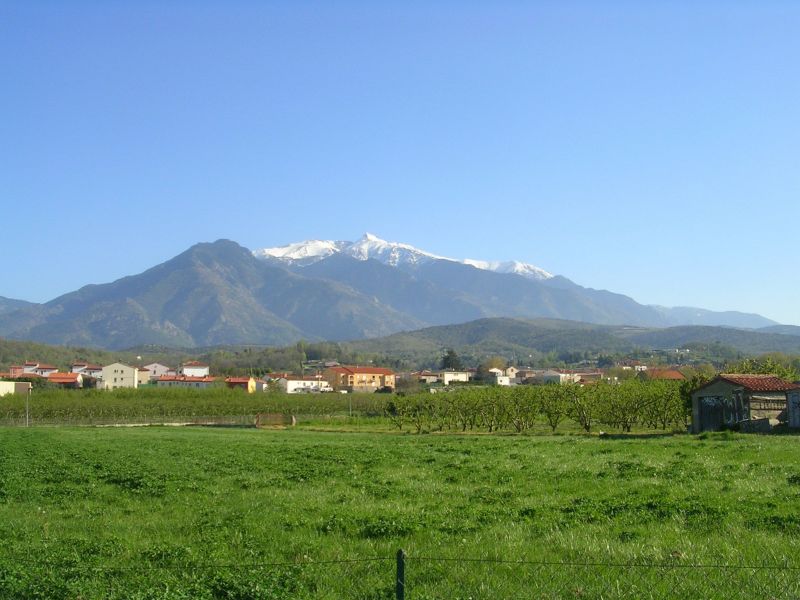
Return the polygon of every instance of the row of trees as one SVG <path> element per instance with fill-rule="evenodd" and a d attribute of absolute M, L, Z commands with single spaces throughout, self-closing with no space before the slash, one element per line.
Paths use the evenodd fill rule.
<path fill-rule="evenodd" d="M 523 432 L 545 422 L 554 432 L 567 421 L 572 421 L 585 431 L 590 432 L 601 425 L 629 432 L 635 426 L 657 429 L 684 428 L 689 424 L 689 410 L 679 383 L 668 381 L 646 381 L 630 380 L 616 385 L 601 383 L 585 386 L 569 385 L 463 388 L 435 394 L 423 393 L 392 398 L 386 405 L 385 414 L 399 429 L 412 428 L 417 432 L 452 430 L 459 431 L 483 429 L 489 432 L 504 430 Z"/>

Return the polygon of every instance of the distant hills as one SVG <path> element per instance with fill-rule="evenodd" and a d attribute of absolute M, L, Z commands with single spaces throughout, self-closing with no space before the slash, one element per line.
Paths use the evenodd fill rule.
<path fill-rule="evenodd" d="M 491 318 L 455 325 L 438 326 L 376 338 L 334 344 L 326 342 L 265 348 L 233 346 L 181 349 L 145 346 L 119 351 L 108 351 L 86 348 L 45 345 L 26 341 L 0 340 L 0 370 L 25 360 L 37 360 L 67 368 L 71 361 L 80 359 L 105 364 L 118 360 L 141 363 L 157 361 L 174 366 L 192 357 L 211 365 L 215 373 L 237 374 L 275 370 L 296 370 L 303 357 L 378 364 L 402 368 L 430 368 L 438 366 L 445 349 L 454 349 L 467 365 L 475 366 L 487 357 L 499 355 L 519 365 L 551 365 L 560 362 L 575 363 L 586 358 L 593 360 L 601 355 L 644 356 L 653 351 L 661 351 L 668 362 L 672 357 L 683 362 L 724 362 L 772 351 L 800 354 L 800 336 L 758 331 L 746 331 L 720 327 L 688 326 L 660 329 L 619 326 L 607 326 L 548 319 Z"/>
<path fill-rule="evenodd" d="M 512 261 L 500 263 L 442 258 L 418 249 L 367 235 L 356 242 L 303 242 L 286 247 L 251 251 L 229 240 L 198 244 L 178 256 L 144 272 L 101 285 L 89 285 L 40 305 L 0 297 L 0 336 L 46 343 L 116 349 L 153 345 L 185 348 L 250 344 L 281 346 L 301 340 L 355 340 L 491 318 L 535 319 L 548 318 L 603 325 L 661 328 L 676 325 L 722 325 L 743 328 L 776 327 L 775 336 L 794 331 L 755 314 L 646 306 L 618 293 L 587 288 L 530 264 Z M 599 342 L 618 344 L 622 336 L 591 328 Z"/>
<path fill-rule="evenodd" d="M 21 300 L 17 300 L 4 297 L 0 295 L 0 315 L 31 306 L 35 306 L 35 304 Z"/>
<path fill-rule="evenodd" d="M 624 354 L 643 351 L 684 349 L 713 346 L 725 351 L 737 351 L 747 356 L 770 352 L 800 353 L 800 335 L 788 335 L 763 331 L 747 331 L 724 327 L 684 326 L 659 329 L 635 327 L 597 325 L 560 320 L 495 318 L 478 320 L 463 324 L 432 327 L 416 331 L 395 334 L 382 338 L 352 342 L 347 345 L 357 352 L 377 354 L 412 363 L 429 362 L 442 355 L 443 349 L 455 349 L 458 353 L 475 358 L 496 355 L 512 358 L 519 364 L 524 364 L 528 358 L 550 353 L 561 354 L 585 353 L 595 356 L 602 354 Z"/>

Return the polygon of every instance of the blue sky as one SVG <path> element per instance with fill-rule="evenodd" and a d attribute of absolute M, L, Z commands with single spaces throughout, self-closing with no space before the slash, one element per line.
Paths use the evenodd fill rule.
<path fill-rule="evenodd" d="M 759 312 L 781 322 L 799 324 L 797 273 L 800 196 L 800 5 L 793 2 L 397 2 L 5 2 L 0 5 L 0 191 L 5 225 L 0 241 L 5 266 L 0 295 L 42 302 L 87 283 L 105 282 L 149 268 L 201 241 L 230 238 L 252 249 L 311 238 L 354 239 L 367 231 L 447 256 L 531 262 L 587 286 L 629 294 L 640 302 Z"/>

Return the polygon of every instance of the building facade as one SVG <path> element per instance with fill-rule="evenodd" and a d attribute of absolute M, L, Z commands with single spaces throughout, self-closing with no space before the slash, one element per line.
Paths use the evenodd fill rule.
<path fill-rule="evenodd" d="M 196 361 L 191 361 L 183 364 L 178 374 L 189 377 L 208 377 L 210 373 L 209 366 Z"/>
<path fill-rule="evenodd" d="M 315 393 L 330 392 L 334 391 L 329 382 L 324 379 L 315 377 L 293 377 L 291 378 L 279 378 L 276 382 L 279 389 L 284 392 L 289 394 L 304 393 Z"/>
<path fill-rule="evenodd" d="M 348 392 L 374 392 L 386 388 L 395 389 L 395 374 L 391 369 L 375 367 L 343 366 L 337 366 L 325 370 L 322 377 L 328 382 L 333 390 Z"/>
<path fill-rule="evenodd" d="M 117 362 L 103 367 L 102 372 L 102 383 L 97 386 L 105 389 L 128 388 L 137 388 L 139 383 L 138 374 L 138 368 Z"/>

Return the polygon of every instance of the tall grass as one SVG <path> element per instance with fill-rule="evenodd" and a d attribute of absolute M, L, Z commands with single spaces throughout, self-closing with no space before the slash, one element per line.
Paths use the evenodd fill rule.
<path fill-rule="evenodd" d="M 793 436 L 764 437 L 727 434 L 610 439 L 585 436 L 492 436 L 317 433 L 293 430 L 12 428 L 0 432 L 0 598 L 390 598 L 393 587 L 392 558 L 399 547 L 409 552 L 407 598 L 693 598 L 798 597 L 797 557 L 800 546 L 800 447 Z M 596 563 L 639 567 L 588 566 Z M 709 565 L 730 565 L 726 571 Z"/>

